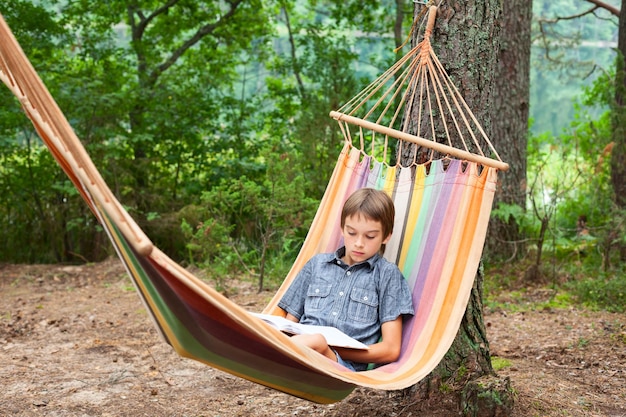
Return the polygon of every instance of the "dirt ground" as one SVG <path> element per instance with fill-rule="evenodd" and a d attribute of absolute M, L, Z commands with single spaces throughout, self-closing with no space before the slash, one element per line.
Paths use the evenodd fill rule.
<path fill-rule="evenodd" d="M 112 259 L 102 263 L 83 266 L 0 265 L 0 416 L 187 416 L 191 417 L 276 416 L 458 416 L 453 400 L 419 401 L 394 393 L 358 389 L 342 402 L 331 405 L 319 405 L 265 388 L 178 356 L 158 336 L 119 261 Z M 568 309 L 523 312 L 492 311 L 485 314 L 492 354 L 511 363 L 498 373 L 509 377 L 517 394 L 513 416 L 523 417 L 592 416 L 612 417 L 626 416 L 626 315 Z M 251 284 L 242 284 L 236 287 L 232 299 L 251 308 L 261 310 L 270 295 L 256 293 Z"/>

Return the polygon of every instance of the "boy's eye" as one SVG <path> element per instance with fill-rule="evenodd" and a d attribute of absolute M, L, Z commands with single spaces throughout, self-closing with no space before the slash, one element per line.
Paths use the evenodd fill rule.
<path fill-rule="evenodd" d="M 365 238 L 371 240 L 376 238 L 376 235 L 365 235 Z M 349 231 L 346 233 L 350 236 L 356 236 L 357 234 L 358 233 L 353 231 Z"/>

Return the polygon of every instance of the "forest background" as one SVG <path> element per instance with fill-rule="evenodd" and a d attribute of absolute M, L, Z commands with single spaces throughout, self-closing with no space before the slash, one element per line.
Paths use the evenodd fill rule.
<path fill-rule="evenodd" d="M 398 59 L 393 48 L 405 40 L 413 18 L 412 1 L 286 1 L 171 1 L 177 6 L 159 8 L 160 2 L 152 2 L 154 13 L 146 16 L 129 1 L 14 1 L 0 5 L 3 15 L 112 190 L 157 246 L 181 264 L 198 267 L 218 288 L 226 290 L 230 278 L 250 277 L 261 288 L 278 286 L 296 256 L 343 143 L 336 122 L 327 116 Z M 520 233 L 514 241 L 493 234 L 485 255 L 487 292 L 545 283 L 558 289 L 555 303 L 579 302 L 593 308 L 623 311 L 626 305 L 624 213 L 614 203 L 610 181 L 611 131 L 610 105 L 613 97 L 618 20 L 604 9 L 585 15 L 591 4 L 581 0 L 533 1 L 530 115 L 527 154 L 526 206 L 496 202 L 493 218 L 516 225 Z M 0 187 L 5 197 L 0 203 L 0 261 L 10 263 L 94 263 L 115 254 L 104 232 L 38 137 L 8 90 L 0 92 Z M 618 8 L 618 0 L 605 2 Z"/>

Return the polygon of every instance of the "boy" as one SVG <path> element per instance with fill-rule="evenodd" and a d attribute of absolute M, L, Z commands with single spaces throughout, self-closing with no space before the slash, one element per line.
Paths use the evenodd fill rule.
<path fill-rule="evenodd" d="M 395 212 L 392 199 L 384 192 L 364 187 L 352 194 L 345 203 L 341 215 L 341 229 L 345 245 L 332 254 L 318 254 L 305 265 L 278 304 L 287 314 L 286 319 L 305 324 L 333 326 L 370 347 L 366 350 L 339 348 L 330 348 L 321 334 L 293 336 L 295 340 L 352 370 L 359 371 L 367 369 L 369 363 L 381 364 L 395 361 L 399 357 L 402 337 L 403 316 L 414 314 L 410 290 L 398 267 L 381 256 L 385 244 L 391 239 Z"/>

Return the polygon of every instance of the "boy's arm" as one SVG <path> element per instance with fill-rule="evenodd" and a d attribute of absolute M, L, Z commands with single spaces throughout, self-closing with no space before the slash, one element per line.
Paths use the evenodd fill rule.
<path fill-rule="evenodd" d="M 287 313 L 287 319 L 297 322 L 300 322 L 296 317 L 301 316 L 304 312 L 304 305 L 308 288 L 314 268 L 314 259 L 310 259 L 304 266 L 297 275 L 281 299 L 278 303 L 278 307 Z"/>
<path fill-rule="evenodd" d="M 347 360 L 363 363 L 375 363 L 379 364 L 393 362 L 399 358 L 401 347 L 403 319 L 401 315 L 394 320 L 383 323 L 381 327 L 382 335 L 382 340 L 376 344 L 370 345 L 368 350 L 362 350 L 339 348 L 335 348 L 341 357 Z"/>
<path fill-rule="evenodd" d="M 288 320 L 298 323 L 299 321 L 296 317 L 289 313 L 287 313 L 285 317 Z"/>

